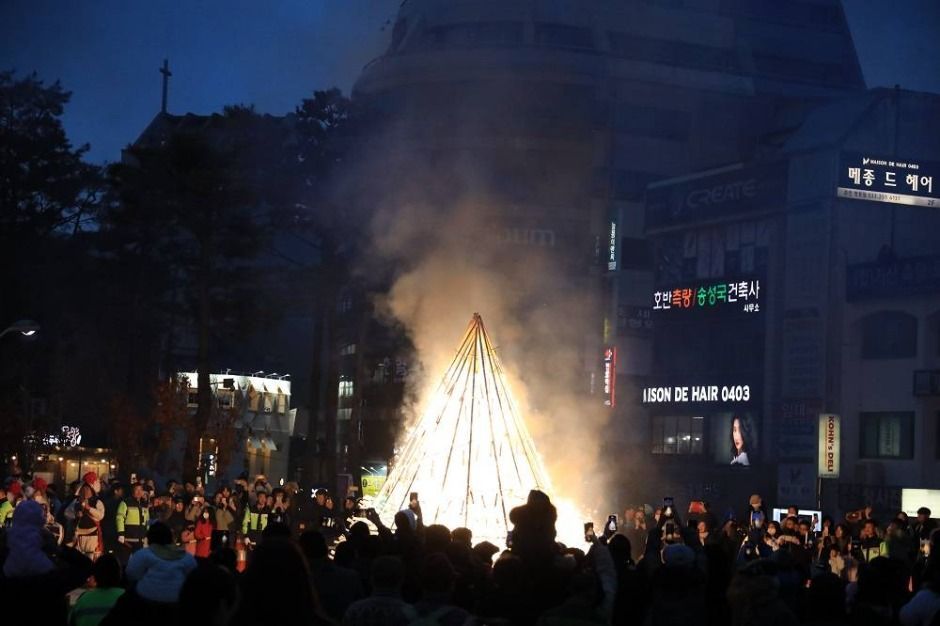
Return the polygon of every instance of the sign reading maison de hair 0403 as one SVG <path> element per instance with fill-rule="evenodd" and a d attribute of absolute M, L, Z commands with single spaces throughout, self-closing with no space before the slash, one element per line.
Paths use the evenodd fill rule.
<path fill-rule="evenodd" d="M 841 157 L 837 196 L 844 198 L 898 204 L 940 208 L 940 163 L 881 157 L 856 153 L 843 153 Z"/>

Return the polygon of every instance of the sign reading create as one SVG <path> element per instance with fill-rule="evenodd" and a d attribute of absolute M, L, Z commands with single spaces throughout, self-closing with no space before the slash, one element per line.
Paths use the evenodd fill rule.
<path fill-rule="evenodd" d="M 935 182 L 940 183 L 936 178 L 940 175 L 940 164 L 929 162 L 915 162 L 910 160 L 879 157 L 854 153 L 844 153 L 841 159 L 839 185 L 837 189 L 838 197 L 888 203 L 930 207 L 940 207 L 940 193 L 934 193 Z"/>
<path fill-rule="evenodd" d="M 653 291 L 653 310 L 673 310 L 713 308 L 720 306 L 741 306 L 743 311 L 751 313 L 760 311 L 760 305 L 759 301 L 761 288 L 760 280 L 744 281 L 721 283 L 691 287 L 681 287 L 669 290 L 659 291 Z"/>
<path fill-rule="evenodd" d="M 824 414 L 819 414 L 819 430 L 818 475 L 822 478 L 838 478 L 840 474 L 840 416 L 833 414 Z"/>
<path fill-rule="evenodd" d="M 666 228 L 688 223 L 725 218 L 742 214 L 772 211 L 781 206 L 787 196 L 787 184 L 788 176 L 786 163 L 777 163 L 751 168 L 735 165 L 688 178 L 657 182 L 650 185 L 647 191 L 645 224 L 648 229 Z"/>
<path fill-rule="evenodd" d="M 642 403 L 647 404 L 688 403 L 749 402 L 751 398 L 751 390 L 749 385 L 724 386 L 710 385 L 698 385 L 692 386 L 648 387 L 642 390 Z"/>

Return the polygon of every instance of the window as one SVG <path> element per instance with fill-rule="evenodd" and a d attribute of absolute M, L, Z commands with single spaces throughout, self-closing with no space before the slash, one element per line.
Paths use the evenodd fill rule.
<path fill-rule="evenodd" d="M 860 442 L 860 457 L 870 459 L 914 459 L 913 445 L 914 425 L 914 412 L 869 412 L 860 414 L 861 433 Z"/>
<path fill-rule="evenodd" d="M 700 416 L 654 416 L 652 423 L 652 453 L 666 455 L 699 455 L 703 453 L 703 428 L 704 418 Z"/>
<path fill-rule="evenodd" d="M 349 343 L 351 344 L 346 344 L 341 347 L 339 351 L 339 356 L 345 356 L 354 355 L 356 352 L 356 343 Z"/>
<path fill-rule="evenodd" d="M 230 409 L 234 407 L 235 403 L 234 389 L 223 388 L 218 390 L 217 394 L 218 406 L 223 409 Z"/>
<path fill-rule="evenodd" d="M 912 358 L 916 356 L 917 333 L 917 319 L 912 315 L 898 311 L 880 311 L 863 318 L 861 325 L 862 338 L 861 355 L 863 359 Z"/>
<path fill-rule="evenodd" d="M 354 394 L 354 382 L 350 380 L 340 380 L 338 386 L 338 394 L 339 398 L 351 398 Z"/>
<path fill-rule="evenodd" d="M 592 29 L 561 24 L 545 23 L 535 23 L 535 40 L 537 45 L 581 49 L 594 49 Z"/>
<path fill-rule="evenodd" d="M 422 34 L 423 41 L 420 47 L 431 48 L 482 47 L 517 46 L 523 43 L 524 26 L 522 22 L 475 22 L 473 23 L 462 23 L 431 27 L 424 30 Z"/>
<path fill-rule="evenodd" d="M 734 72 L 738 71 L 738 61 L 734 50 L 707 46 L 679 41 L 643 37 L 628 33 L 611 31 L 608 35 L 611 54 L 618 57 L 655 63 L 705 70 Z"/>
<path fill-rule="evenodd" d="M 338 408 L 337 411 L 337 421 L 347 421 L 351 420 L 352 414 L 352 408 Z"/>

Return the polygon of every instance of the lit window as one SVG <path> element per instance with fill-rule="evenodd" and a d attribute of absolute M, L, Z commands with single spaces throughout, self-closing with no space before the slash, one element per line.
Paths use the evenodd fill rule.
<path fill-rule="evenodd" d="M 349 343 L 351 344 L 346 344 L 341 347 L 339 353 L 342 356 L 354 355 L 356 352 L 356 343 Z"/>
<path fill-rule="evenodd" d="M 913 443 L 914 433 L 914 412 L 869 412 L 860 414 L 861 429 L 860 446 L 860 457 L 871 459 L 914 459 Z"/>
<path fill-rule="evenodd" d="M 354 396 L 354 382 L 350 380 L 340 380 L 338 387 L 338 396 L 341 398 L 348 398 Z"/>
<path fill-rule="evenodd" d="M 651 450 L 653 454 L 676 455 L 698 455 L 703 453 L 704 447 L 703 427 L 704 419 L 699 416 L 654 416 L 652 422 Z"/>

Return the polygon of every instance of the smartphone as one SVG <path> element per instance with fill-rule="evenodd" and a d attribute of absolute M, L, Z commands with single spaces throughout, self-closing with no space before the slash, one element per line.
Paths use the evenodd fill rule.
<path fill-rule="evenodd" d="M 589 543 L 593 543 L 596 537 L 594 530 L 594 522 L 584 522 L 584 531 L 585 541 Z"/>
<path fill-rule="evenodd" d="M 690 503 L 688 512 L 691 514 L 705 514 L 705 505 L 704 501 L 692 501 Z"/>
<path fill-rule="evenodd" d="M 616 514 L 610 514 L 608 518 L 605 528 L 605 532 L 611 535 L 615 534 L 617 532 L 618 524 L 618 519 Z"/>
<path fill-rule="evenodd" d="M 663 497 L 663 516 L 668 519 L 674 516 L 674 497 Z"/>
<path fill-rule="evenodd" d="M 752 527 L 757 527 L 761 526 L 763 518 L 763 514 L 759 511 L 751 511 L 751 518 L 750 522 Z"/>
<path fill-rule="evenodd" d="M 507 548 L 511 549 L 513 545 L 513 532 L 514 531 L 510 530 L 507 533 L 506 544 Z"/>

